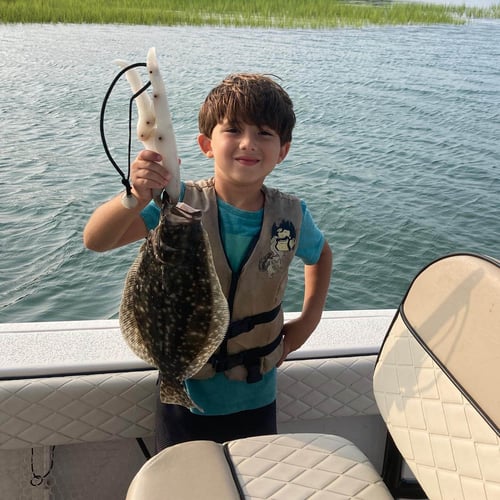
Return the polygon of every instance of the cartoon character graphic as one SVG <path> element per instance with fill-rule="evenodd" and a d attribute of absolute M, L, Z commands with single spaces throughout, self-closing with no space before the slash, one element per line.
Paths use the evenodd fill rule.
<path fill-rule="evenodd" d="M 296 231 L 292 222 L 283 220 L 279 223 L 274 223 L 271 231 L 270 250 L 260 261 L 259 268 L 262 271 L 267 272 L 268 276 L 271 277 L 282 268 L 282 258 L 283 254 L 294 249 L 296 242 Z"/>

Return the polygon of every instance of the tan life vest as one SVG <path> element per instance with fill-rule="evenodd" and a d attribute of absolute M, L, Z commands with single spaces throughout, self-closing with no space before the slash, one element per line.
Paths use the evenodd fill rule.
<path fill-rule="evenodd" d="M 193 378 L 198 379 L 211 378 L 217 372 L 224 372 L 229 379 L 255 382 L 261 379 L 263 374 L 275 367 L 283 352 L 281 333 L 283 325 L 283 312 L 281 306 L 288 278 L 288 269 L 297 249 L 302 219 L 302 208 L 298 198 L 265 186 L 261 187 L 265 197 L 263 222 L 260 233 L 238 273 L 231 270 L 223 246 L 220 233 L 218 212 L 214 179 L 185 183 L 184 202 L 203 211 L 202 223 L 209 237 L 215 265 L 220 282 L 230 308 L 231 321 L 226 338 L 210 360 Z"/>

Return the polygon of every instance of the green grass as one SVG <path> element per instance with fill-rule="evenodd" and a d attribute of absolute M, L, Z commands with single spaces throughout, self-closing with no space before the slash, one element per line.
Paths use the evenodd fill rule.
<path fill-rule="evenodd" d="M 329 28 L 343 26 L 420 24 L 451 23 L 462 23 L 471 18 L 500 18 L 500 4 L 490 8 L 470 8 L 463 6 L 453 6 L 413 3 L 401 3 L 388 0 L 372 1 L 343 2 L 338 0 L 257 0 L 251 1 L 207 0 L 102 0 L 0 0 L 0 23 L 82 23 L 160 25 L 204 25 L 295 28 Z"/>

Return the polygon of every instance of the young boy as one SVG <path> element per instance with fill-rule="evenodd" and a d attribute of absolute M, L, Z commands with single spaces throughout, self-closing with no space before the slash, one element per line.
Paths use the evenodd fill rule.
<path fill-rule="evenodd" d="M 195 378 L 185 381 L 190 398 L 204 411 L 162 403 L 157 396 L 156 435 L 156 451 L 180 442 L 203 439 L 221 442 L 246 436 L 276 433 L 276 369 L 289 353 L 299 348 L 308 338 L 319 322 L 327 295 L 332 266 L 332 253 L 322 234 L 314 223 L 305 203 L 294 197 L 264 186 L 265 179 L 286 156 L 290 148 L 295 118 L 292 102 L 283 88 L 270 78 L 256 74 L 235 74 L 228 77 L 210 92 L 200 110 L 198 143 L 204 155 L 214 161 L 214 176 L 211 180 L 182 183 L 181 197 L 187 204 L 203 210 L 202 222 L 209 236 L 217 272 L 230 307 L 231 323 L 225 341 L 211 360 Z M 162 158 L 154 151 L 141 151 L 131 166 L 133 193 L 139 202 L 134 209 L 124 208 L 119 195 L 98 208 L 91 217 L 84 231 L 84 244 L 94 251 L 106 251 L 143 238 L 159 222 L 159 209 L 152 200 L 152 190 L 165 187 L 169 181 L 169 173 L 158 163 Z M 290 262 L 296 254 L 304 261 L 304 299 L 301 314 L 283 325 L 282 303 Z"/>

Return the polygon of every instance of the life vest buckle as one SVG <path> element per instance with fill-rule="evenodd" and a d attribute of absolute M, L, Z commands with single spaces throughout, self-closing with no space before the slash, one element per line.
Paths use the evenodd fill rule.
<path fill-rule="evenodd" d="M 250 364 L 244 366 L 247 370 L 247 375 L 246 382 L 250 384 L 251 383 L 255 383 L 261 381 L 263 377 L 260 368 L 260 363 L 258 359 L 257 358 L 257 362 Z"/>

